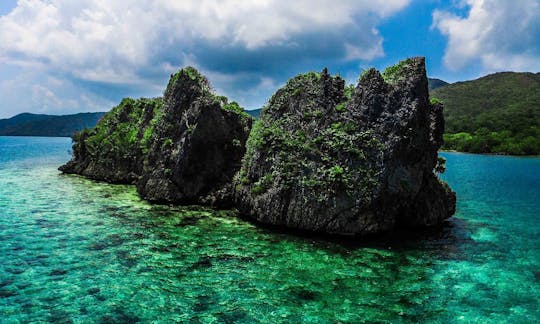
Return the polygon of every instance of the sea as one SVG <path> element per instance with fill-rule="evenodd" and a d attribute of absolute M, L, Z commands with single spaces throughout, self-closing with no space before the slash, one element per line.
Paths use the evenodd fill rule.
<path fill-rule="evenodd" d="M 68 138 L 0 137 L 0 323 L 310 323 L 410 323 L 538 323 L 540 319 L 540 158 L 477 155 L 458 153 L 441 153 L 447 160 L 447 170 L 442 176 L 458 194 L 457 212 L 444 226 L 419 232 L 389 233 L 377 238 L 346 240 L 293 234 L 287 231 L 264 227 L 238 218 L 231 211 L 218 211 L 201 207 L 152 205 L 139 198 L 134 187 L 96 182 L 77 176 L 61 174 L 56 168 L 70 159 L 72 141 Z"/>

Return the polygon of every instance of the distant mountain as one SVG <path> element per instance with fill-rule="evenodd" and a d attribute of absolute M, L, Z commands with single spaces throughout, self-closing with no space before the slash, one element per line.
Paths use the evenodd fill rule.
<path fill-rule="evenodd" d="M 257 119 L 260 117 L 260 112 L 261 114 L 262 109 L 255 109 L 253 110 L 246 110 L 247 113 L 253 117 Z"/>
<path fill-rule="evenodd" d="M 430 92 L 435 89 L 451 84 L 447 82 L 439 79 L 433 78 L 428 78 L 428 87 Z"/>
<path fill-rule="evenodd" d="M 431 92 L 432 100 L 438 99 L 444 103 L 444 111 L 446 123 L 445 149 L 479 153 L 495 153 L 525 155 L 540 155 L 540 73 L 526 73 L 503 72 L 493 74 L 471 81 L 453 83 L 436 89 Z"/>
<path fill-rule="evenodd" d="M 8 119 L 0 119 L 0 136 L 38 136 L 67 137 L 71 136 L 76 132 L 86 128 L 91 128 L 95 126 L 99 120 L 104 116 L 105 112 L 99 112 L 95 113 L 82 113 L 71 115 L 66 115 L 60 116 L 52 115 L 34 114 L 26 113 L 20 114 Z"/>

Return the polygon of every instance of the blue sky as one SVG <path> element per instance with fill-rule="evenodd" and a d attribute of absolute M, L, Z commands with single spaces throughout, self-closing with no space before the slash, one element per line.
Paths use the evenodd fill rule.
<path fill-rule="evenodd" d="M 184 1 L 150 0 L 103 1 L 99 0 L 1 0 L 0 5 L 0 119 L 24 112 L 64 114 L 86 111 L 107 111 L 124 97 L 160 96 L 171 73 L 186 65 L 195 66 L 207 76 L 217 92 L 226 95 L 248 109 L 260 108 L 272 94 L 288 79 L 296 74 L 328 67 L 331 73 L 339 73 L 351 83 L 355 82 L 363 69 L 371 67 L 382 69 L 410 56 L 427 56 L 428 75 L 451 82 L 471 79 L 498 71 L 522 71 L 539 72 L 540 66 L 540 0 L 319 0 L 267 0 L 263 1 L 211 0 Z"/>

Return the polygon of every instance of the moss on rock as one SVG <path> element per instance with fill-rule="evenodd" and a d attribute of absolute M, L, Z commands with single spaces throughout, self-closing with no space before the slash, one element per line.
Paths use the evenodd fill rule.
<path fill-rule="evenodd" d="M 400 79 L 407 76 L 406 71 L 407 67 L 408 67 L 414 64 L 413 58 L 412 60 L 411 58 L 401 61 L 397 64 L 386 68 L 382 74 L 383 79 L 389 84 L 393 84 L 397 83 Z"/>
<path fill-rule="evenodd" d="M 81 174 L 94 179 L 118 183 L 133 183 L 141 175 L 144 155 L 148 151 L 150 139 L 156 121 L 162 108 L 162 98 L 149 99 L 145 98 L 136 99 L 124 98 L 119 105 L 115 107 L 101 119 L 94 129 L 86 129 L 72 137 L 74 142 L 73 148 L 74 159 L 60 169 L 64 172 Z"/>

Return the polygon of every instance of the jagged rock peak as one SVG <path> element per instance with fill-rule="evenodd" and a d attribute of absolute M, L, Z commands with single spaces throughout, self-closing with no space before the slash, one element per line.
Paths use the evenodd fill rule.
<path fill-rule="evenodd" d="M 125 99 L 102 119 L 94 129 L 83 131 L 74 137 L 73 160 L 59 169 L 66 173 L 77 173 L 93 179 L 118 183 L 136 183 L 140 194 L 146 199 L 158 202 L 177 203 L 194 203 L 221 206 L 230 206 L 232 199 L 232 177 L 239 169 L 245 150 L 245 143 L 251 127 L 252 119 L 236 102 L 229 102 L 226 97 L 214 94 L 207 79 L 194 68 L 186 67 L 171 76 L 163 98 L 153 99 Z"/>
<path fill-rule="evenodd" d="M 157 122 L 156 132 L 153 134 L 149 152 L 145 161 L 145 171 L 137 185 L 139 193 L 145 198 L 153 201 L 184 204 L 193 203 L 227 206 L 232 205 L 232 178 L 239 169 L 245 150 L 245 142 L 251 128 L 252 118 L 235 102 L 229 103 L 227 97 L 215 95 L 212 91 L 208 80 L 193 68 L 188 67 L 172 75 L 164 95 L 164 104 L 163 113 Z"/>
<path fill-rule="evenodd" d="M 313 231 L 349 235 L 363 235 L 392 229 L 401 226 L 421 226 L 438 224 L 454 212 L 455 196 L 437 177 L 433 172 L 437 162 L 437 154 L 443 130 L 442 107 L 429 104 L 424 58 L 412 58 L 389 68 L 382 74 L 372 68 L 365 72 L 354 90 L 346 86 L 343 78 L 330 76 L 326 69 L 319 73 L 306 73 L 293 78 L 270 99 L 268 106 L 264 108 L 249 137 L 241 171 L 236 178 L 236 204 L 241 212 L 261 222 Z"/>

